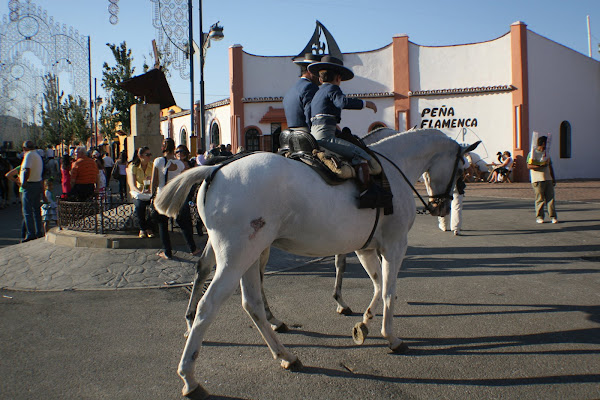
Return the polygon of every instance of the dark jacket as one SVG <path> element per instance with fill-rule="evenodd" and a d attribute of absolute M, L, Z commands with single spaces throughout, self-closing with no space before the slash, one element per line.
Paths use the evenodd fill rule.
<path fill-rule="evenodd" d="M 338 123 L 341 121 L 341 109 L 354 109 L 359 110 L 365 107 L 363 100 L 355 98 L 350 98 L 346 97 L 339 86 L 328 83 L 323 83 L 313 98 L 311 105 L 311 113 L 313 117 L 321 114 L 334 115 Z"/>
<path fill-rule="evenodd" d="M 303 77 L 299 79 L 295 85 L 291 87 L 284 97 L 283 104 L 288 127 L 310 127 L 311 111 L 311 102 L 319 87 L 306 78 Z"/>

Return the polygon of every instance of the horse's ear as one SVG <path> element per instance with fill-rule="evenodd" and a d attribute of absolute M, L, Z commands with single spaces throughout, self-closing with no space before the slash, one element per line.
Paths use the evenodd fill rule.
<path fill-rule="evenodd" d="M 474 150 L 481 142 L 482 141 L 478 141 L 465 148 L 463 148 L 462 155 L 463 155 Z"/>

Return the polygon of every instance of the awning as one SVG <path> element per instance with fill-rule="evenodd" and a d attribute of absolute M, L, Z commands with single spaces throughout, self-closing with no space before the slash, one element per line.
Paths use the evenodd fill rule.
<path fill-rule="evenodd" d="M 260 123 L 272 123 L 276 122 L 283 123 L 287 123 L 284 110 L 283 108 L 278 108 L 276 109 L 272 107 L 269 107 L 269 109 L 262 118 L 259 122 Z"/>
<path fill-rule="evenodd" d="M 119 83 L 119 86 L 128 92 L 136 96 L 143 98 L 145 103 L 152 104 L 159 104 L 161 109 L 167 108 L 176 105 L 175 101 L 165 76 L 163 72 L 159 69 L 153 69 L 144 74 L 137 76 L 125 81 Z"/>

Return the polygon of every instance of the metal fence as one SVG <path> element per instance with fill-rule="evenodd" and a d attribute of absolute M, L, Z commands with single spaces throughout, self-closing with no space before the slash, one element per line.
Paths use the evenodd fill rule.
<path fill-rule="evenodd" d="M 134 231 L 139 229 L 134 217 L 134 205 L 126 201 L 109 197 L 95 197 L 87 201 L 70 201 L 58 199 L 58 225 L 59 229 L 64 229 L 101 234 L 118 231 Z"/>
<path fill-rule="evenodd" d="M 87 201 L 70 201 L 58 199 L 58 228 L 84 232 L 92 232 L 98 234 L 103 234 L 111 232 L 133 232 L 139 230 L 139 226 L 135 217 L 135 209 L 134 204 L 127 201 L 120 200 L 118 196 L 114 195 L 100 197 L 95 197 Z M 195 203 L 190 203 L 190 208 L 193 226 L 197 226 L 201 221 Z M 173 229 L 173 222 L 170 227 Z"/>

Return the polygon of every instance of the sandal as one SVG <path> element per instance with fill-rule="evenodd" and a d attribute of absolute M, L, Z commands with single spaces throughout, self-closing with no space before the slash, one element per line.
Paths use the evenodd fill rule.
<path fill-rule="evenodd" d="M 172 260 L 172 257 L 167 256 L 165 252 L 161 250 L 162 251 L 159 251 L 156 255 L 165 260 Z"/>

